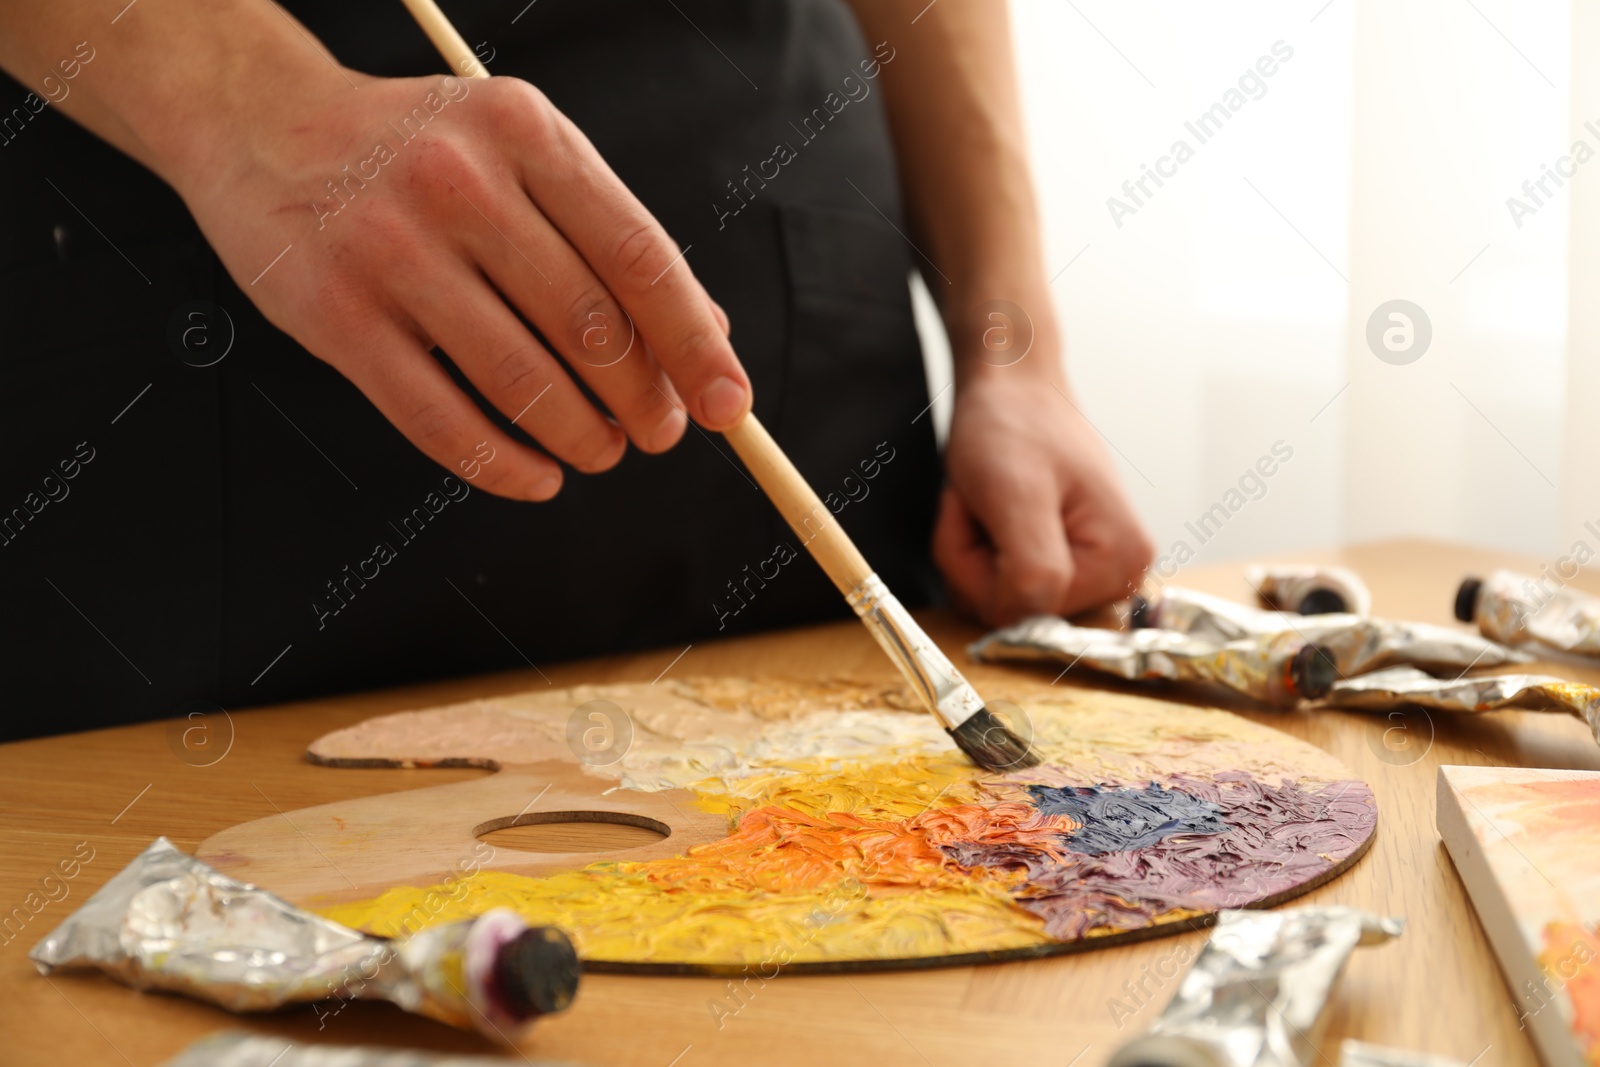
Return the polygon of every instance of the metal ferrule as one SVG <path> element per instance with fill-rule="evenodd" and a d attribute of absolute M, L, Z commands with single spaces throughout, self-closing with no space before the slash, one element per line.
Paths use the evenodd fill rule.
<path fill-rule="evenodd" d="M 875 572 L 845 597 L 852 608 L 919 696 L 947 730 L 957 728 L 984 707 L 983 700 L 889 590 Z"/>

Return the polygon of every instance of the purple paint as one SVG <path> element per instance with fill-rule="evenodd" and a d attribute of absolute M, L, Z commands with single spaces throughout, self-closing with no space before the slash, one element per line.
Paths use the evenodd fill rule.
<path fill-rule="evenodd" d="M 1027 871 L 1027 881 L 1017 889 L 1017 902 L 1041 917 L 1051 938 L 1073 940 L 1091 931 L 1147 928 L 1155 917 L 1178 908 L 1206 911 L 1247 905 L 1303 885 L 1354 851 L 1369 837 L 1377 816 L 1369 786 L 1356 780 L 1320 784 L 1310 791 L 1287 779 L 1275 787 L 1259 782 L 1245 772 L 1220 772 L 1212 782 L 1174 774 L 1164 789 L 1212 806 L 1225 829 L 1220 832 L 1173 832 L 1150 844 L 1129 850 L 1090 853 L 1073 850 L 1062 863 L 1026 846 L 958 843 L 944 849 L 959 865 Z"/>

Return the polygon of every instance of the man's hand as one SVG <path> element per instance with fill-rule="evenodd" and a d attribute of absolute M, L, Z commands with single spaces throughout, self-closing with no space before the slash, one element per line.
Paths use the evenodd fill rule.
<path fill-rule="evenodd" d="M 849 0 L 870 41 L 892 41 L 897 57 L 883 68 L 882 84 L 905 194 L 907 222 L 952 343 L 957 393 L 946 459 L 948 482 L 935 531 L 934 555 L 957 602 L 990 624 L 1007 624 L 1031 612 L 1073 613 L 1122 597 L 1152 558 L 1150 544 L 1122 494 L 1099 437 L 1069 401 L 1057 360 L 1060 349 L 1043 255 L 1016 79 L 1007 4 L 1002 0 Z M 996 319 L 984 311 L 1002 296 L 1028 308 L 1031 355 L 1002 367 L 982 358 Z"/>
<path fill-rule="evenodd" d="M 560 489 L 563 463 L 583 472 L 605 471 L 619 461 L 629 441 L 646 452 L 664 452 L 683 436 L 686 411 L 710 430 L 727 428 L 749 408 L 750 385 L 726 338 L 727 321 L 681 260 L 678 247 L 616 177 L 582 133 L 530 85 L 513 79 L 376 78 L 345 72 L 359 88 L 302 94 L 290 123 L 239 121 L 227 149 L 186 155 L 174 182 L 236 281 L 272 321 L 351 380 L 414 445 L 451 471 L 487 440 L 501 457 L 477 484 L 499 495 L 545 501 Z M 441 347 L 487 399 L 548 451 L 548 455 L 515 442 L 491 423 L 428 353 Z M 594 389 L 610 416 L 584 398 L 575 377 Z"/>
<path fill-rule="evenodd" d="M 934 557 L 957 604 L 992 626 L 1006 625 L 1032 613 L 1067 615 L 1123 597 L 1131 582 L 1136 587 L 1153 556 L 1152 545 L 1126 500 L 1102 442 L 1066 394 L 1058 375 L 1042 375 L 1019 366 L 978 369 L 958 389 L 946 455 L 947 481 L 934 534 Z"/>
<path fill-rule="evenodd" d="M 750 384 L 727 340 L 727 319 L 692 275 L 675 244 L 582 135 L 536 88 L 511 78 L 375 78 L 341 67 L 310 34 L 270 0 L 128 5 L 96 55 L 55 107 L 155 171 L 180 193 L 238 285 L 269 319 L 351 380 L 414 445 L 453 472 L 487 441 L 499 457 L 474 484 L 503 496 L 544 501 L 560 490 L 563 463 L 583 472 L 604 470 L 619 461 L 629 441 L 646 452 L 664 451 L 683 435 L 688 415 L 712 431 L 730 427 L 750 408 Z M 48 86 L 55 61 L 107 16 L 99 0 L 57 0 L 47 5 L 0 5 L 0 66 L 27 84 Z M 548 451 L 527 447 L 496 428 L 428 353 L 439 346 L 490 403 Z M 607 411 L 587 401 L 577 381 L 590 387 Z"/>

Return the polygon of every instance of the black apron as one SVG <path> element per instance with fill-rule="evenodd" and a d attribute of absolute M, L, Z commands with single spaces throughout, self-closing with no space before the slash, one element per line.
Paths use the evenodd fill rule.
<path fill-rule="evenodd" d="M 610 473 L 569 476 L 557 500 L 540 506 L 495 498 L 423 457 L 341 376 L 265 321 L 220 266 L 177 196 L 160 181 L 49 107 L 31 111 L 27 87 L 0 76 L 0 112 L 18 103 L 29 116 L 0 128 L 0 411 L 5 457 L 0 482 L 0 591 L 8 621 L 0 655 L 0 737 L 15 738 L 169 716 L 206 702 L 235 707 L 650 647 L 672 649 L 716 636 L 842 617 L 848 609 L 719 438 L 692 430 L 665 456 L 631 453 Z M 757 413 L 901 599 L 918 604 L 936 590 L 927 548 L 939 475 L 923 370 L 908 297 L 898 182 L 868 44 L 838 0 L 541 0 L 527 7 L 457 1 L 447 12 L 496 73 L 532 81 L 593 140 L 602 155 L 688 254 L 693 270 L 733 320 L 732 339 L 753 381 Z M 355 0 L 337 5 L 287 4 L 343 63 L 384 77 L 443 73 L 444 63 L 394 0 Z M 770 182 L 747 181 L 782 143 L 793 155 Z M 205 363 L 232 334 L 226 357 Z M 694 674 L 693 652 L 674 670 Z"/>

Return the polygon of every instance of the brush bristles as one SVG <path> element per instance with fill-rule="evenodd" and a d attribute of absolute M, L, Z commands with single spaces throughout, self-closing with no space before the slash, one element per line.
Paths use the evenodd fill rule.
<path fill-rule="evenodd" d="M 1028 740 L 1019 737 L 997 716 L 984 707 L 960 725 L 947 731 L 962 751 L 977 764 L 989 770 L 1000 771 L 1023 769 L 1039 765 L 1040 758 Z"/>

